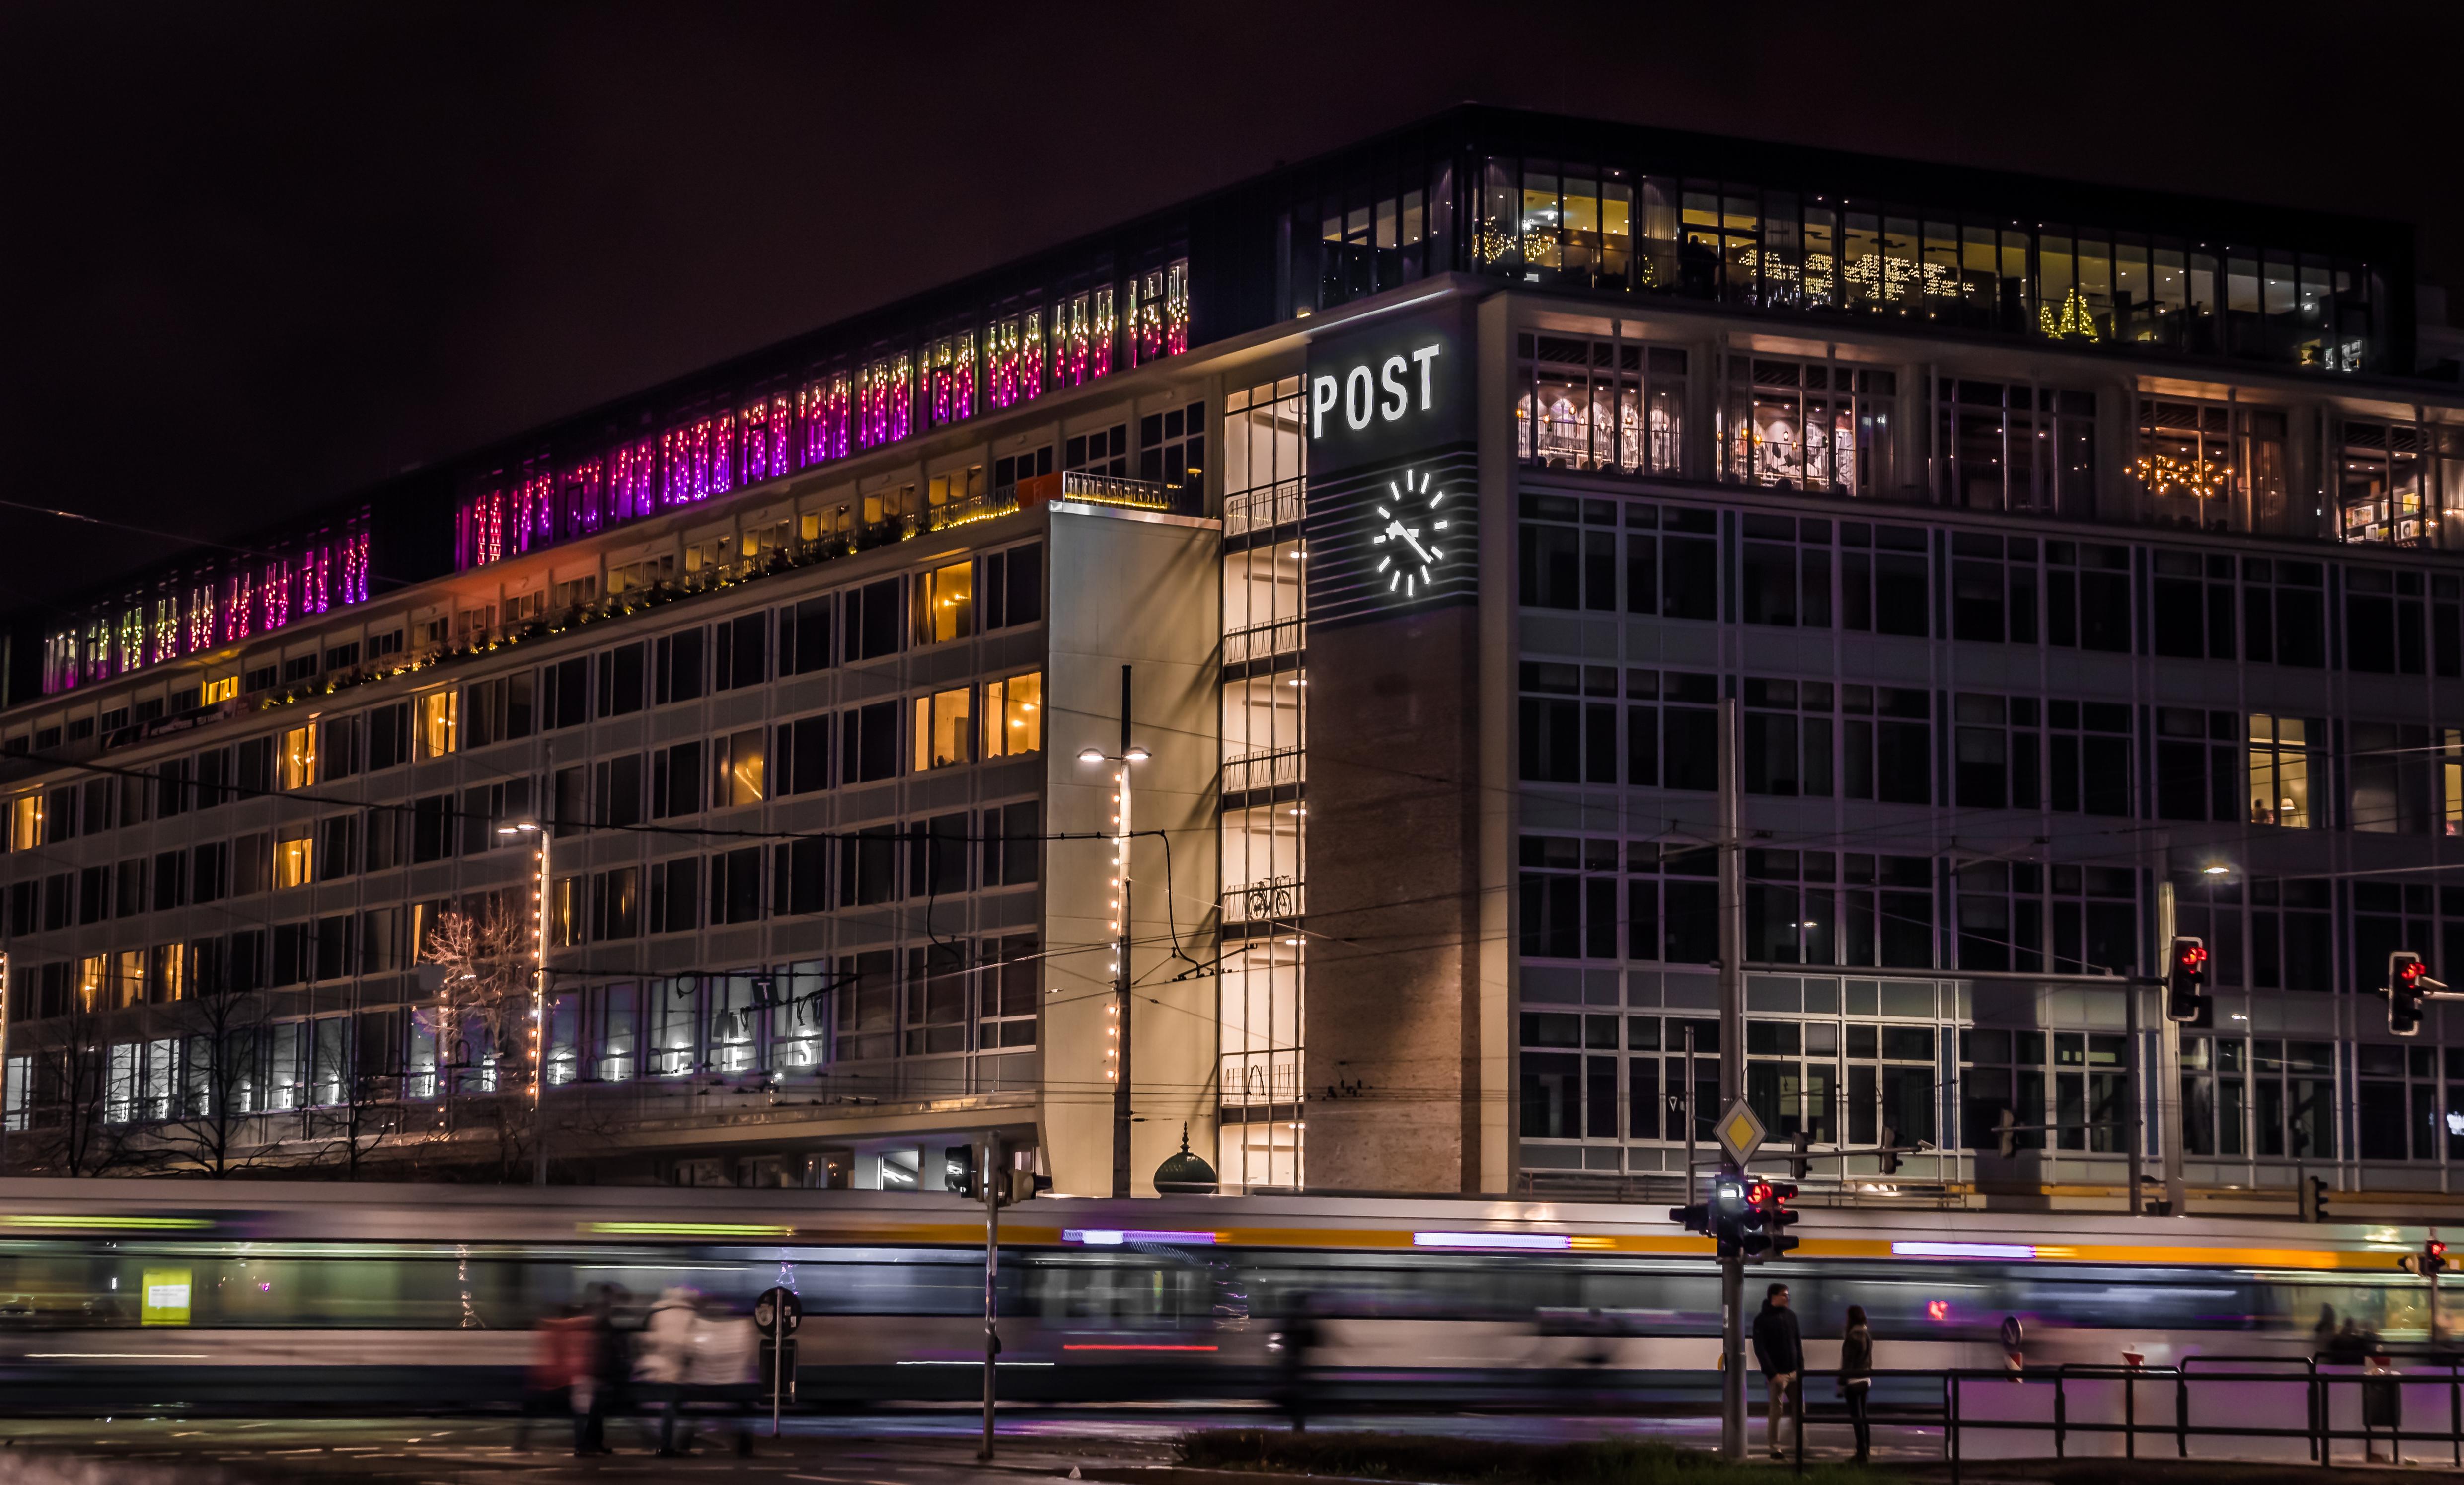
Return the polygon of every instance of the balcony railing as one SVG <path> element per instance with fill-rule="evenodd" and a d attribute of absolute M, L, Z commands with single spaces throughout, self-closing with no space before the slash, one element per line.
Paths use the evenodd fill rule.
<path fill-rule="evenodd" d="M 1227 795 L 1246 793 L 1254 790 L 1304 783 L 1306 778 L 1306 751 L 1300 747 L 1250 752 L 1226 760 L 1223 766 L 1223 792 Z"/>
<path fill-rule="evenodd" d="M 1274 876 L 1252 882 L 1222 894 L 1223 921 L 1227 923 L 1288 921 L 1306 915 L 1306 883 L 1289 876 Z"/>
<path fill-rule="evenodd" d="M 1224 503 L 1225 536 L 1238 536 L 1283 526 L 1298 526 L 1305 509 L 1304 482 L 1297 478 L 1227 498 Z"/>
<path fill-rule="evenodd" d="M 1225 632 L 1223 643 L 1223 662 L 1233 664 L 1300 652 L 1305 648 L 1305 623 L 1297 617 Z"/>

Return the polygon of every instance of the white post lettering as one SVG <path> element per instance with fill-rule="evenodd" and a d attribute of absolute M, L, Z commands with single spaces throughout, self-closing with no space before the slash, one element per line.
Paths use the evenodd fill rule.
<path fill-rule="evenodd" d="M 1414 351 L 1412 359 L 1419 366 L 1420 374 L 1420 410 L 1424 411 L 1433 410 L 1434 402 L 1432 367 L 1435 359 L 1441 353 L 1441 344 L 1433 344 Z"/>
<path fill-rule="evenodd" d="M 1368 427 L 1373 409 L 1374 389 L 1371 370 L 1365 364 L 1353 368 L 1346 376 L 1344 389 L 1344 413 L 1347 424 L 1353 432 L 1360 432 Z"/>
<path fill-rule="evenodd" d="M 1380 385 L 1385 394 L 1380 403 L 1379 411 L 1384 421 L 1392 422 L 1400 418 L 1409 409 L 1409 396 L 1400 377 L 1406 368 L 1406 362 L 1401 356 L 1388 358 L 1380 368 Z"/>
<path fill-rule="evenodd" d="M 1323 436 L 1323 414 L 1333 409 L 1338 397 L 1337 382 L 1331 376 L 1318 376 L 1311 379 L 1310 395 L 1311 428 L 1310 436 L 1314 438 Z"/>

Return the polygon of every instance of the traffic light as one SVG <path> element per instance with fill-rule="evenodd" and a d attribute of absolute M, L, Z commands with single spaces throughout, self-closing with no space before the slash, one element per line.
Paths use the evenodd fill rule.
<path fill-rule="evenodd" d="M 2199 1021 L 2208 1005 L 2209 955 L 2200 938 L 2184 936 L 2172 939 L 2167 986 L 2167 1017 L 2177 1022 Z"/>
<path fill-rule="evenodd" d="M 1792 1154 L 1789 1161 L 1791 1180 L 1800 1181 L 1807 1178 L 1809 1167 L 1810 1132 L 1800 1129 L 1793 1138 L 1791 1142 Z"/>
<path fill-rule="evenodd" d="M 2330 1191 L 2326 1182 L 2322 1178 L 2309 1177 L 2298 1187 L 2300 1220 L 2310 1223 L 2319 1223 L 2330 1220 L 2329 1203 Z"/>
<path fill-rule="evenodd" d="M 1999 1111 L 1995 1125 L 1999 1156 L 2005 1159 L 2014 1158 L 2018 1148 L 2013 1111 L 2006 1106 Z"/>
<path fill-rule="evenodd" d="M 1787 1229 L 1801 1221 L 1801 1213 L 1791 1209 L 1787 1204 L 1796 1197 L 1799 1189 L 1793 1184 L 1775 1184 L 1763 1186 L 1765 1198 L 1761 1227 L 1768 1242 L 1770 1257 L 1782 1257 L 1798 1246 L 1800 1240 L 1788 1233 Z"/>
<path fill-rule="evenodd" d="M 2434 1279 L 2451 1267 L 2444 1256 L 2446 1249 L 2444 1242 L 2433 1237 L 2427 1240 L 2419 1253 L 2407 1255 L 2399 1260 L 2399 1266 L 2403 1271 L 2415 1275 Z"/>
<path fill-rule="evenodd" d="M 1879 1153 L 1879 1167 L 1881 1174 L 1887 1176 L 1896 1174 L 1901 1164 L 1897 1148 L 1897 1130 L 1886 1123 L 1881 1130 L 1881 1147 Z"/>
<path fill-rule="evenodd" d="M 2407 950 L 2390 952 L 2385 992 L 2388 997 L 2388 1028 L 2393 1034 L 2409 1037 L 2418 1033 L 2430 991 L 2445 989 L 2444 985 L 2429 977 L 2426 964 L 2419 954 Z"/>
<path fill-rule="evenodd" d="M 1715 1177 L 1709 1205 L 1710 1229 L 1719 1255 L 1724 1257 L 1746 1251 L 1746 1225 L 1750 1214 L 1748 1180 L 1739 1172 L 1727 1169 Z"/>
<path fill-rule="evenodd" d="M 1738 1221 L 1737 1248 L 1744 1256 L 1750 1258 L 1760 1257 L 1771 1249 L 1771 1236 L 1768 1225 L 1771 1210 L 1772 1187 L 1770 1183 L 1751 1179 L 1745 1187 L 1744 1198 L 1745 1208 Z"/>

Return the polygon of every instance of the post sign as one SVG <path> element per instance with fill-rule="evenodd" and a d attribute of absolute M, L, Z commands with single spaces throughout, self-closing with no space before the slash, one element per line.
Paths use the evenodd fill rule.
<path fill-rule="evenodd" d="M 148 1269 L 142 1273 L 141 1325 L 187 1325 L 191 1319 L 192 1272 L 188 1269 Z"/>
<path fill-rule="evenodd" d="M 1765 1126 L 1749 1104 L 1741 1099 L 1733 1103 L 1722 1116 L 1715 1127 L 1717 1139 L 1729 1159 L 1741 1166 L 1756 1152 L 1766 1136 Z"/>
<path fill-rule="evenodd" d="M 1453 301 L 1419 313 L 1380 316 L 1312 341 L 1303 400 L 1309 463 L 1306 527 L 1309 543 L 1309 612 L 1315 629 L 1476 598 L 1478 559 L 1475 339 L 1466 303 Z"/>

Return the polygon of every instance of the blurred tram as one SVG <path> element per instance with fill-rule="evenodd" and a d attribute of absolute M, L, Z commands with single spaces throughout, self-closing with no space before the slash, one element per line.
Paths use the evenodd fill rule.
<path fill-rule="evenodd" d="M 981 1208 L 955 1196 L 844 1191 L 413 1186 L 87 1181 L 0 1181 L 0 1410 L 83 1411 L 109 1407 L 441 1411 L 494 1405 L 516 1394 L 538 1319 L 609 1285 L 626 1326 L 668 1286 L 685 1285 L 742 1308 L 774 1284 L 802 1297 L 796 1392 L 807 1407 L 974 1397 L 979 1385 L 984 1228 Z M 1662 1208 L 1553 1202 L 1255 1196 L 1114 1201 L 1042 1198 L 1003 1209 L 999 1278 L 1004 1399 L 1232 1402 L 1272 1393 L 1284 1323 L 1306 1310 L 1319 1342 L 1309 1360 L 1331 1404 L 1526 1406 L 1705 1395 L 1717 1361 L 1718 1279 L 1707 1240 L 1676 1230 Z M 2004 1320 L 2020 1320 L 2027 1364 L 2311 1353 L 2322 1307 L 2395 1341 L 2427 1336 L 2428 1295 L 2396 1262 L 2425 1237 L 2420 1228 L 2033 1213 L 1808 1208 L 1795 1254 L 1748 1269 L 1749 1306 L 1773 1279 L 1789 1283 L 1815 1370 L 1834 1365 L 1846 1305 L 1865 1307 L 1886 1369 L 2004 1365 Z"/>

